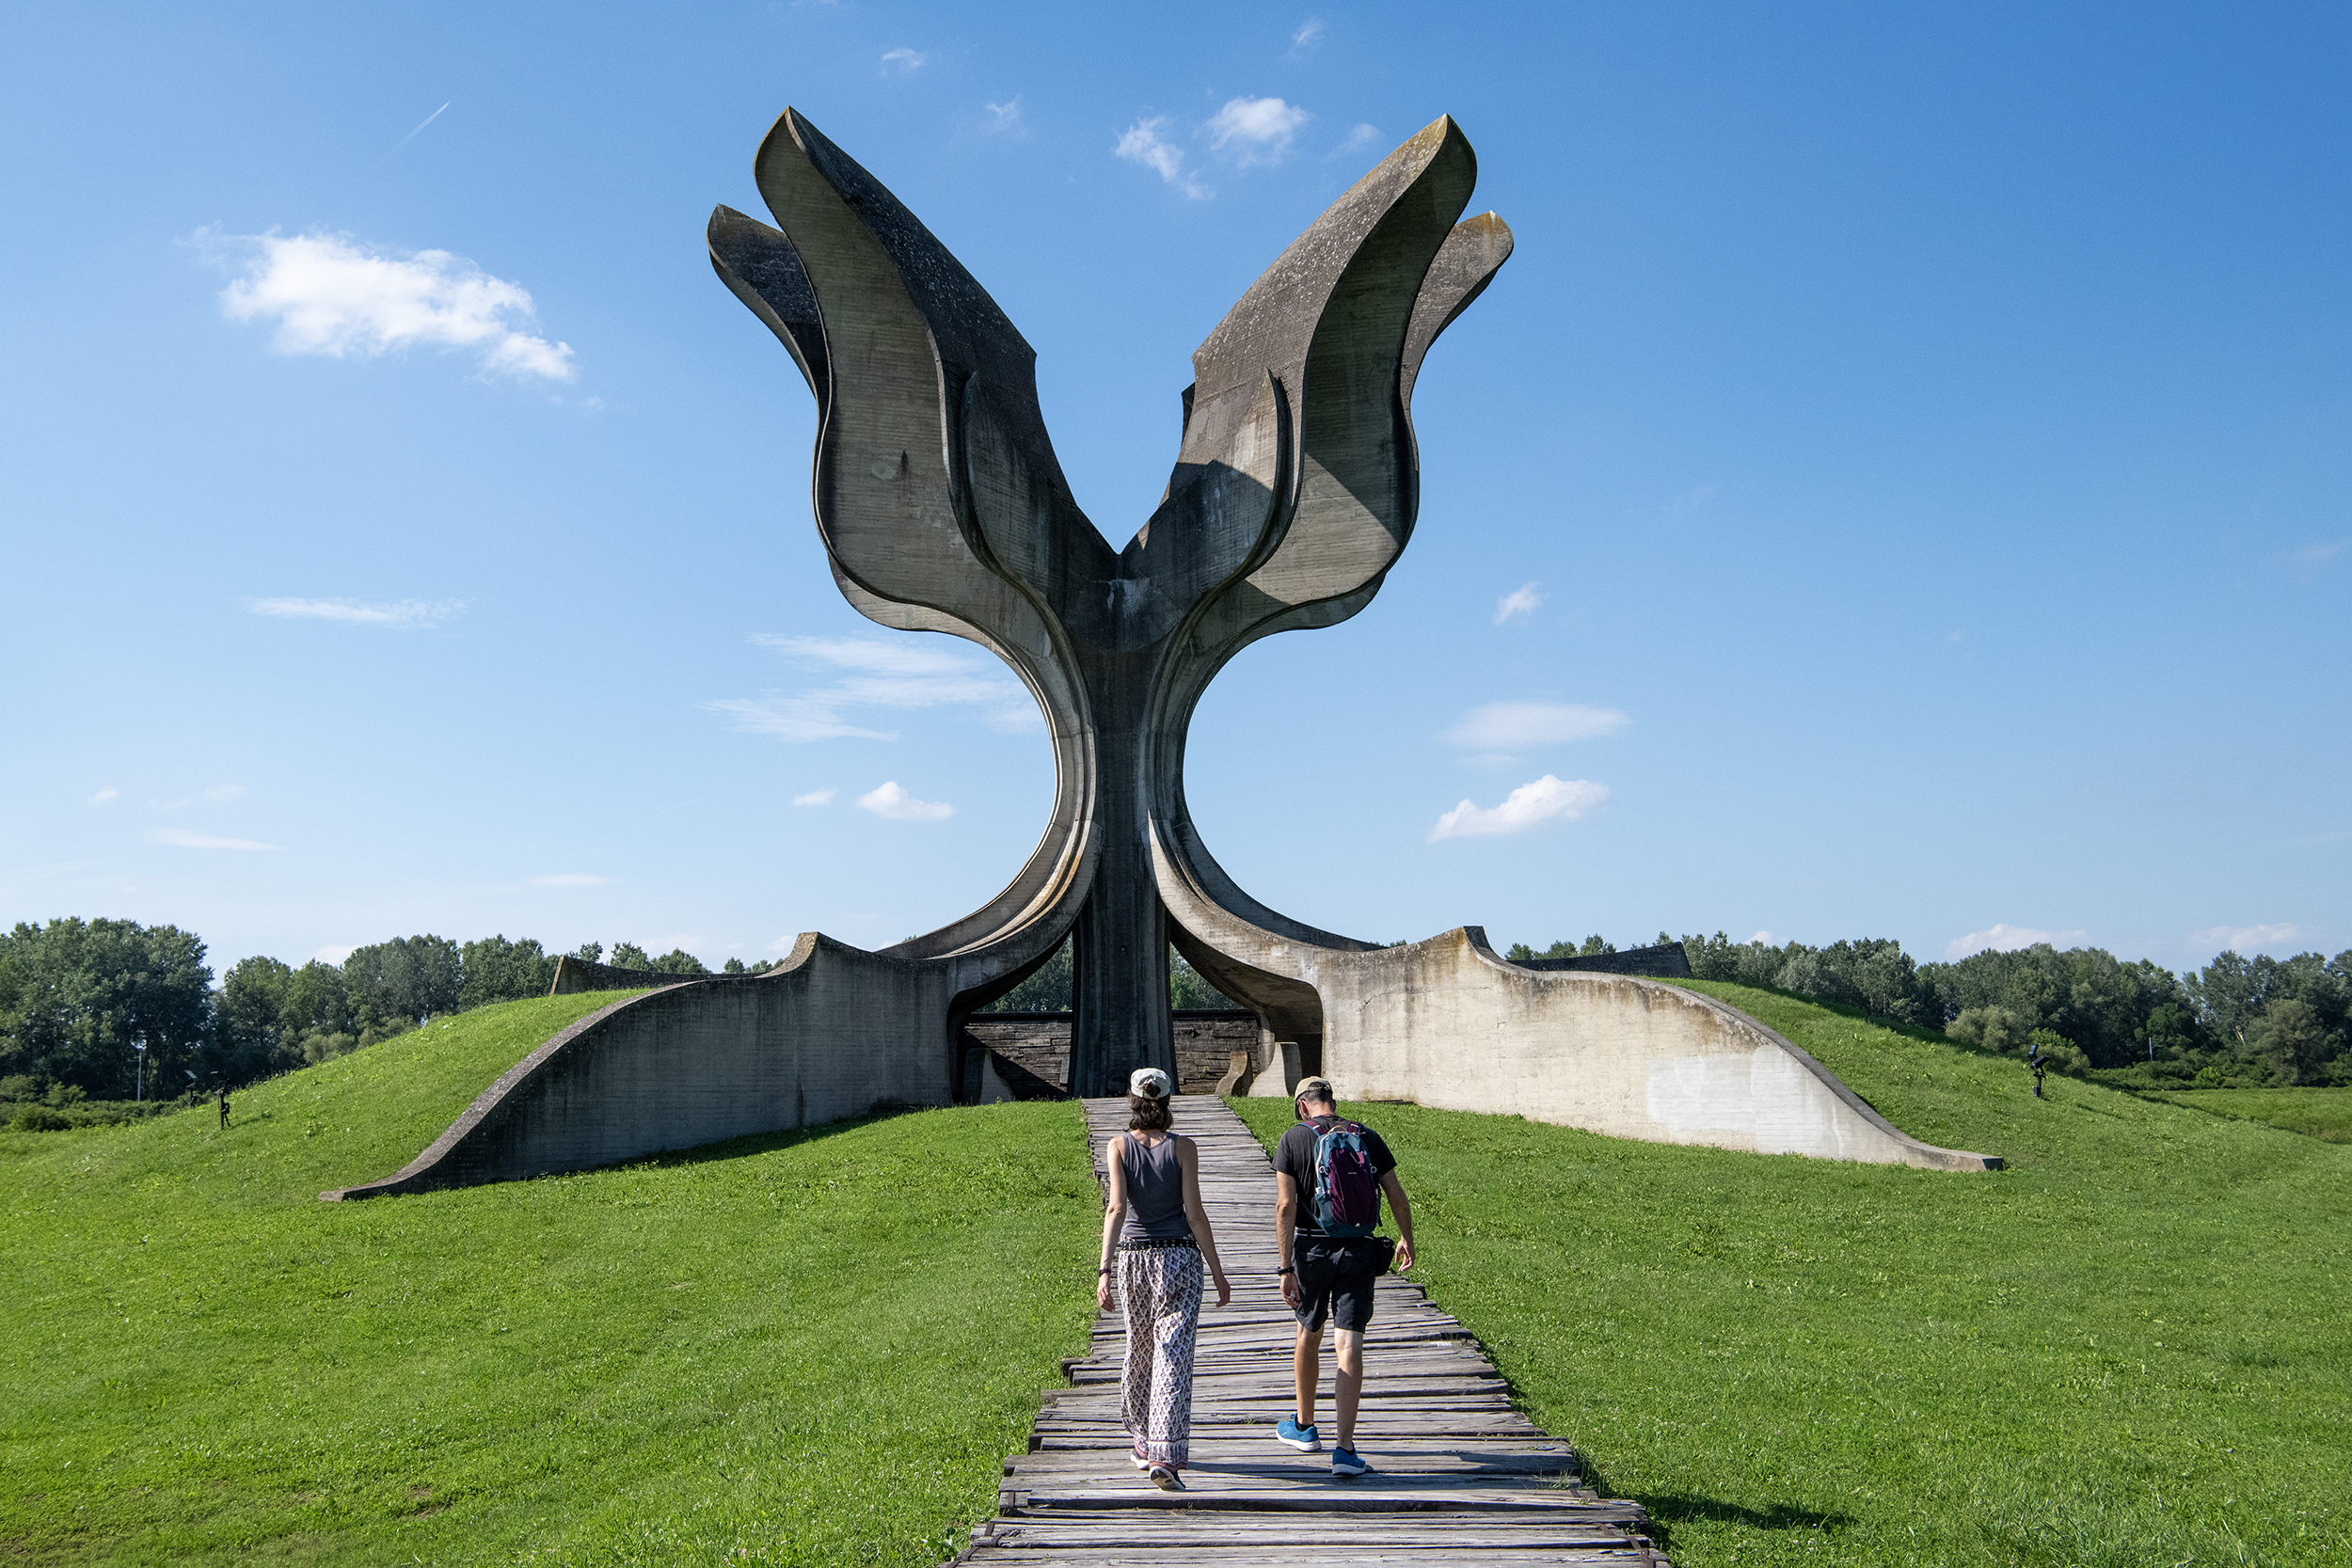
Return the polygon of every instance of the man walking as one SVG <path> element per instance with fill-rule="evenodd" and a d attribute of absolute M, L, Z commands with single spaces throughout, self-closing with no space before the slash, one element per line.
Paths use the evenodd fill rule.
<path fill-rule="evenodd" d="M 1276 1151 L 1277 1238 L 1281 1292 L 1299 1322 L 1294 1354 L 1296 1412 L 1277 1426 L 1277 1438 L 1306 1453 L 1322 1448 L 1315 1421 L 1322 1334 L 1327 1318 L 1333 1327 L 1336 1366 L 1334 1386 L 1337 1430 L 1330 1468 L 1335 1476 L 1359 1476 L 1371 1469 L 1354 1449 L 1354 1429 L 1362 1386 L 1362 1339 L 1373 1315 L 1376 1281 L 1392 1264 L 1400 1273 L 1413 1266 L 1411 1211 L 1389 1149 L 1377 1132 L 1336 1116 L 1334 1089 L 1327 1078 L 1310 1077 L 1297 1084 L 1294 1110 L 1299 1124 L 1286 1132 Z M 1392 1208 L 1400 1239 L 1393 1243 L 1375 1235 L 1382 1193 Z"/>

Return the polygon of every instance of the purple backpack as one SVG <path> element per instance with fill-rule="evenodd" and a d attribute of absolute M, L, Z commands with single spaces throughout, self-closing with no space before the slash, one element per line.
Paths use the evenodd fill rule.
<path fill-rule="evenodd" d="M 1338 1238 L 1354 1238 L 1373 1235 L 1379 1220 L 1379 1193 L 1360 1124 L 1338 1118 L 1316 1135 L 1314 1211 L 1318 1227 L 1324 1234 Z"/>

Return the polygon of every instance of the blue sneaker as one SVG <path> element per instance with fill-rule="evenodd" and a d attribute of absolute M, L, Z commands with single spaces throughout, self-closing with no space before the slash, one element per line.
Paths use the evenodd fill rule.
<path fill-rule="evenodd" d="M 1293 1417 L 1286 1416 L 1279 1421 L 1275 1434 L 1278 1439 L 1303 1452 L 1314 1452 L 1322 1450 L 1317 1427 L 1311 1424 L 1301 1427 Z"/>
<path fill-rule="evenodd" d="M 1359 1476 L 1368 1473 L 1372 1467 L 1354 1450 L 1348 1448 L 1335 1446 L 1332 1451 L 1331 1469 L 1334 1476 Z"/>

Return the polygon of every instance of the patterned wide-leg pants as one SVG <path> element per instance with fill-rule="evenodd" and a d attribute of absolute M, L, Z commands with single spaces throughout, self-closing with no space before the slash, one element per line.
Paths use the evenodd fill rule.
<path fill-rule="evenodd" d="M 1122 1380 L 1123 1418 L 1138 1460 L 1180 1469 L 1187 1463 L 1194 1354 L 1204 1275 L 1201 1254 L 1194 1247 L 1124 1249 L 1118 1253 L 1120 1291 L 1127 1322 L 1128 1342 Z"/>

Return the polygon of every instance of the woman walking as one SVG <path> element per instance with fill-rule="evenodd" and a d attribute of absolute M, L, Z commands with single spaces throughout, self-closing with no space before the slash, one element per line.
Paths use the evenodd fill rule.
<path fill-rule="evenodd" d="M 1135 1464 L 1161 1489 L 1184 1490 L 1181 1473 L 1187 1462 L 1193 1357 L 1205 1268 L 1222 1307 L 1232 1297 L 1200 1196 L 1197 1146 L 1171 1132 L 1170 1076 L 1158 1069 L 1142 1069 L 1130 1076 L 1130 1131 L 1112 1139 L 1105 1155 L 1110 1187 L 1098 1278 L 1098 1305 L 1108 1311 L 1115 1279 L 1127 1322 L 1128 1344 L 1122 1382 L 1123 1424 L 1133 1437 Z"/>

